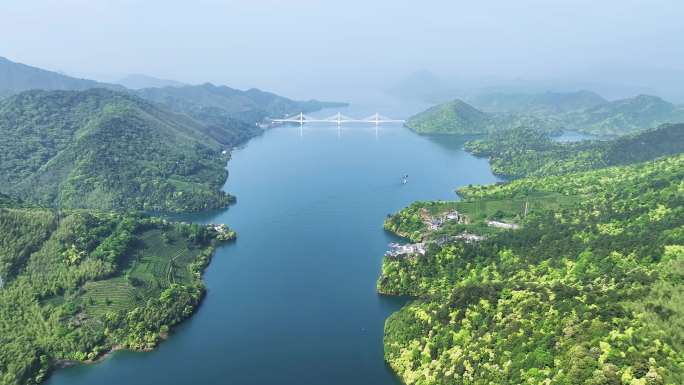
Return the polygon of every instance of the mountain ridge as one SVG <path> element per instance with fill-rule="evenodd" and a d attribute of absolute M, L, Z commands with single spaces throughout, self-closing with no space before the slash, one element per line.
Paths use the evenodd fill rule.
<path fill-rule="evenodd" d="M 83 90 L 91 88 L 105 88 L 117 90 L 124 90 L 125 88 L 119 85 L 98 82 L 93 80 L 73 77 L 21 63 L 14 62 L 4 57 L 0 57 L 0 97 L 34 89 L 55 90 Z"/>
<path fill-rule="evenodd" d="M 157 105 L 130 94 L 102 89 L 91 89 L 84 91 L 29 91 L 0 100 L 0 150 L 1 154 L 0 177 L 3 181 L 0 191 L 27 201 L 52 206 L 105 209 L 194 210 L 223 207 L 231 202 L 232 198 L 220 189 L 227 175 L 224 167 L 228 157 L 220 152 L 225 147 L 209 135 L 204 126 L 187 117 L 161 109 Z"/>

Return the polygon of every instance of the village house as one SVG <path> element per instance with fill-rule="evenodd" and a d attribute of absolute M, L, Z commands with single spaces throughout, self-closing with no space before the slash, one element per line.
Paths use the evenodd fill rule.
<path fill-rule="evenodd" d="M 389 250 L 385 254 L 385 256 L 390 257 L 398 257 L 404 255 L 409 256 L 418 254 L 425 255 L 426 251 L 425 243 L 406 244 L 402 245 L 397 243 L 389 243 Z"/>
<path fill-rule="evenodd" d="M 455 210 L 453 210 L 439 216 L 431 217 L 427 215 L 427 210 L 425 210 L 424 217 L 424 222 L 428 227 L 429 230 L 433 231 L 438 230 L 444 225 L 446 221 L 455 221 L 462 224 L 469 224 L 469 218 Z"/>
<path fill-rule="evenodd" d="M 439 246 L 442 246 L 447 243 L 451 242 L 462 241 L 466 243 L 474 243 L 479 242 L 487 238 L 480 235 L 465 232 L 455 236 L 444 236 L 438 239 L 435 243 Z"/>

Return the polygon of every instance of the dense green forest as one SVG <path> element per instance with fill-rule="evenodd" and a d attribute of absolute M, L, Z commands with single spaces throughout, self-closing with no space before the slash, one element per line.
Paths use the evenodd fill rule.
<path fill-rule="evenodd" d="M 666 124 L 658 128 L 609 140 L 599 140 L 564 143 L 555 141 L 546 134 L 530 129 L 521 128 L 495 133 L 483 139 L 467 142 L 465 146 L 466 150 L 476 155 L 489 157 L 493 172 L 498 175 L 511 178 L 527 176 L 545 176 L 639 162 L 684 152 L 684 124 Z"/>
<path fill-rule="evenodd" d="M 161 219 L 132 214 L 102 213 L 91 211 L 56 211 L 38 208 L 0 207 L 0 335 L 0 384 L 32 384 L 42 381 L 51 369 L 69 362 L 93 361 L 109 350 L 123 348 L 141 350 L 153 348 L 169 332 L 169 328 L 189 316 L 198 304 L 204 291 L 200 276 L 210 258 L 217 239 L 232 239 L 236 235 L 227 228 L 192 224 L 172 223 Z"/>
<path fill-rule="evenodd" d="M 554 176 L 521 179 L 505 184 L 461 188 L 462 202 L 420 202 L 387 219 L 386 228 L 428 243 L 426 254 L 385 258 L 377 289 L 384 294 L 413 296 L 414 300 L 387 320 L 385 328 L 385 359 L 406 384 L 621 384 L 640 385 L 684 383 L 684 285 L 684 154 L 633 165 L 625 165 Z M 467 232 L 478 233 L 485 218 L 518 223 L 519 229 L 489 229 L 484 240 L 473 242 L 434 240 Z M 433 215 L 455 208 L 473 219 L 464 224 L 454 224 L 430 231 L 418 214 Z"/>
<path fill-rule="evenodd" d="M 102 89 L 93 89 L 85 91 L 28 91 L 0 101 L 0 192 L 16 196 L 24 200 L 50 206 L 106 209 L 183 210 L 199 210 L 226 206 L 233 198 L 220 190 L 227 176 L 225 165 L 229 155 L 222 153 L 223 146 L 209 137 L 205 127 L 186 117 L 165 111 L 135 96 Z"/>
<path fill-rule="evenodd" d="M 420 134 L 444 134 L 457 135 L 484 134 L 523 126 L 546 132 L 557 132 L 561 131 L 561 125 L 553 119 L 531 115 L 511 113 L 504 113 L 496 114 L 483 112 L 460 100 L 453 101 L 435 106 L 412 117 L 406 122 L 406 126 Z"/>
<path fill-rule="evenodd" d="M 605 101 L 599 95 L 586 91 L 574 93 L 515 94 L 485 94 L 473 97 L 472 101 L 483 108 L 478 109 L 460 100 L 456 100 L 433 107 L 410 118 L 405 125 L 420 134 L 488 134 L 521 127 L 552 133 L 566 129 L 604 136 L 616 136 L 635 133 L 649 127 L 655 127 L 667 123 L 684 123 L 684 109 L 655 96 L 641 95 L 631 98 L 613 101 Z"/>

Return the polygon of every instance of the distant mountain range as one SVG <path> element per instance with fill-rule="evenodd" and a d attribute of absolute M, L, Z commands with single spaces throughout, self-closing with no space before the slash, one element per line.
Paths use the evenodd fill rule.
<path fill-rule="evenodd" d="M 346 103 L 321 102 L 316 100 L 297 101 L 271 93 L 255 89 L 243 91 L 224 86 L 217 86 L 207 83 L 200 85 L 188 85 L 171 80 L 159 79 L 145 75 L 130 75 L 116 84 L 103 83 L 91 80 L 75 78 L 8 60 L 0 57 L 0 97 L 34 89 L 51 90 L 83 90 L 93 88 L 105 88 L 114 90 L 131 92 L 143 98 L 159 103 L 175 112 L 187 114 L 199 120 L 213 124 L 238 124 L 242 122 L 252 125 L 266 117 L 275 117 L 302 112 L 309 112 L 329 107 L 345 106 Z M 131 86 L 126 88 L 122 84 Z"/>
<path fill-rule="evenodd" d="M 179 87 L 145 88 L 134 92 L 141 97 L 159 103 L 175 111 L 186 114 L 209 124 L 219 124 L 228 119 L 233 119 L 248 123 L 252 125 L 268 117 L 278 117 L 300 112 L 309 112 L 331 107 L 346 106 L 346 103 L 321 102 L 316 100 L 304 101 L 295 101 L 272 93 L 254 89 L 243 91 L 224 86 L 216 86 L 209 83 L 199 85 L 190 85 Z"/>
<path fill-rule="evenodd" d="M 3 57 L 0 57 L 0 96 L 6 96 L 24 91 L 36 89 L 51 90 L 83 90 L 91 88 L 105 88 L 119 90 L 126 90 L 123 86 L 112 84 L 99 82 L 92 80 L 75 78 L 55 72 L 42 69 L 11 61 Z"/>
<path fill-rule="evenodd" d="M 523 93 L 503 93 L 499 92 L 480 94 L 466 99 L 476 107 L 488 112 L 509 112 L 535 114 L 556 114 L 599 106 L 607 103 L 607 100 L 592 91 L 581 90 L 574 92 L 547 92 L 535 94 Z"/>
<path fill-rule="evenodd" d="M 574 92 L 578 90 L 590 90 L 609 100 L 626 99 L 638 94 L 656 95 L 679 104 L 684 102 L 684 70 L 668 68 L 629 68 L 626 63 L 614 63 L 609 65 L 597 66 L 570 73 L 559 73 L 555 77 L 546 79 L 530 78 L 472 76 L 456 73 L 448 75 L 437 74 L 429 70 L 424 69 L 410 73 L 395 81 L 391 86 L 387 87 L 387 91 L 396 96 L 437 104 L 460 98 L 480 108 L 476 100 L 479 96 L 496 94 L 519 95 L 543 94 L 549 91 L 562 94 Z"/>
<path fill-rule="evenodd" d="M 555 133 L 561 130 L 560 122 L 550 118 L 529 114 L 507 113 L 491 113 L 482 111 L 461 100 L 457 99 L 453 101 L 432 107 L 425 111 L 415 115 L 406 122 L 406 126 L 420 134 L 449 134 L 466 135 L 487 133 L 524 126 L 551 133 Z"/>
<path fill-rule="evenodd" d="M 430 103 L 440 103 L 452 99 L 456 96 L 462 93 L 453 87 L 449 83 L 432 72 L 428 70 L 419 70 L 408 75 L 387 89 L 388 92 L 396 96 L 407 99 L 424 101 Z"/>
<path fill-rule="evenodd" d="M 684 108 L 668 102 L 657 96 L 640 95 L 633 98 L 624 99 L 608 102 L 584 109 L 570 112 L 561 117 L 569 129 L 602 135 L 619 135 L 636 132 L 655 127 L 665 123 L 679 123 L 684 122 Z"/>
<path fill-rule="evenodd" d="M 167 87 L 176 87 L 185 86 L 186 84 L 173 80 L 163 79 L 158 78 L 142 74 L 130 74 L 116 82 L 118 84 L 130 89 L 154 88 Z"/>
<path fill-rule="evenodd" d="M 613 101 L 608 101 L 588 90 L 569 93 L 548 92 L 540 94 L 509 94 L 497 93 L 475 97 L 472 100 L 479 109 L 459 99 L 433 107 L 410 118 L 406 125 L 418 133 L 431 134 L 481 134 L 521 127 L 530 128 L 548 132 L 563 129 L 574 130 L 598 135 L 615 136 L 637 132 L 653 128 L 665 123 L 677 123 L 684 122 L 684 109 L 655 96 L 641 95 L 631 98 Z"/>

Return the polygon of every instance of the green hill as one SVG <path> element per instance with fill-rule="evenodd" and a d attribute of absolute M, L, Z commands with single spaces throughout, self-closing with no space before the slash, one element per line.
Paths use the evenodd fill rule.
<path fill-rule="evenodd" d="M 558 131 L 560 127 L 558 123 L 552 119 L 530 115 L 507 113 L 497 114 L 485 113 L 459 99 L 435 106 L 412 117 L 407 121 L 406 126 L 419 134 L 448 134 L 459 135 L 482 134 L 523 126 L 550 132 Z"/>
<path fill-rule="evenodd" d="M 607 102 L 604 98 L 594 92 L 583 90 L 573 92 L 549 92 L 534 94 L 510 93 L 489 93 L 477 95 L 468 99 L 471 104 L 484 111 L 491 112 L 510 112 L 541 115 L 557 114 L 599 106 Z"/>
<path fill-rule="evenodd" d="M 76 78 L 11 61 L 3 57 L 0 57 L 0 97 L 6 96 L 28 90 L 40 89 L 47 90 L 83 90 L 96 87 L 123 90 L 123 87 L 116 85 L 97 82 L 92 80 Z"/>
<path fill-rule="evenodd" d="M 454 100 L 454 101 L 438 105 L 431 108 L 412 117 L 407 121 L 406 126 L 418 133 L 425 134 L 473 134 L 485 132 L 491 123 L 491 117 L 487 114 L 475 108 L 460 100 Z"/>
<path fill-rule="evenodd" d="M 601 135 L 618 135 L 635 132 L 650 127 L 654 127 L 666 123 L 679 123 L 684 122 L 684 109 L 655 96 L 640 95 L 633 98 L 618 100 L 582 110 L 571 112 L 561 117 L 568 128 L 584 132 Z"/>
<path fill-rule="evenodd" d="M 27 201 L 51 206 L 107 209 L 194 210 L 223 207 L 231 201 L 231 197 L 220 190 L 226 177 L 225 165 L 228 155 L 221 155 L 223 147 L 208 134 L 206 127 L 184 116 L 171 113 L 130 94 L 100 89 L 91 89 L 86 91 L 28 91 L 0 101 L 0 191 Z"/>

